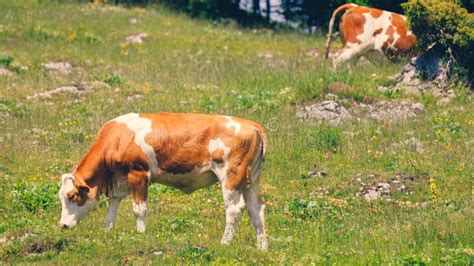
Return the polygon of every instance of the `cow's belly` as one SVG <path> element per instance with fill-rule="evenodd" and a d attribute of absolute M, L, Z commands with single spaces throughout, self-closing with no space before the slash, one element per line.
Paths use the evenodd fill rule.
<path fill-rule="evenodd" d="M 181 190 L 186 193 L 191 193 L 199 189 L 210 186 L 218 181 L 218 179 L 214 173 L 210 170 L 195 170 L 185 174 L 175 174 L 164 172 L 160 174 L 155 178 L 152 179 L 152 181 L 158 183 L 176 188 Z"/>

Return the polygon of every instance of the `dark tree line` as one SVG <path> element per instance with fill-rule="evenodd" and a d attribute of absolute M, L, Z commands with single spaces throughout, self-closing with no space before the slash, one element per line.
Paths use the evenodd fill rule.
<path fill-rule="evenodd" d="M 236 20 L 239 23 L 245 25 L 261 25 L 263 26 L 274 25 L 278 23 L 285 24 L 298 25 L 303 28 L 326 26 L 332 13 L 338 6 L 348 2 L 352 2 L 361 5 L 369 6 L 399 13 L 404 13 L 400 5 L 408 0 L 278 0 L 279 4 L 271 6 L 272 1 L 268 0 L 108 0 L 116 4 L 135 5 L 133 4 L 146 5 L 156 3 L 163 4 L 174 9 L 191 14 L 190 16 L 214 19 L 224 18 Z M 474 11 L 474 0 L 459 0 L 470 12 Z M 280 21 L 271 20 L 271 15 L 278 17 Z"/>

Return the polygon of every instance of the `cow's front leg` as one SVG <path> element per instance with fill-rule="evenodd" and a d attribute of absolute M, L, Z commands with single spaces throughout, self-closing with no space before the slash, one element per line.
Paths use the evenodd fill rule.
<path fill-rule="evenodd" d="M 105 229 L 108 229 L 112 228 L 115 223 L 117 214 L 117 211 L 121 198 L 115 197 L 111 197 L 108 199 L 109 205 L 106 218 L 105 221 Z"/>
<path fill-rule="evenodd" d="M 128 177 L 129 188 L 132 195 L 133 212 L 136 217 L 137 225 L 137 232 L 145 232 L 145 220 L 146 216 L 147 204 L 146 199 L 147 201 L 148 179 L 148 173 L 143 171 L 130 171 Z"/>

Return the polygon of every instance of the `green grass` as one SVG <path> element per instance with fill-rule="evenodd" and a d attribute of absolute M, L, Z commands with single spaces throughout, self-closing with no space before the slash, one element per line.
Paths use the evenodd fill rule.
<path fill-rule="evenodd" d="M 302 36 L 294 33 L 236 28 L 200 20 L 194 20 L 159 7 L 144 9 L 111 8 L 107 6 L 26 2 L 0 0 L 0 57 L 9 68 L 18 69 L 13 75 L 0 77 L 0 239 L 0 260 L 9 263 L 141 263 L 286 264 L 443 264 L 464 265 L 474 263 L 473 157 L 474 113 L 470 94 L 457 87 L 460 96 L 448 105 L 438 105 L 431 94 L 417 97 L 398 93 L 382 93 L 376 89 L 400 70 L 404 62 L 392 63 L 376 56 L 369 56 L 372 66 L 333 69 L 322 57 L 324 37 Z M 65 232 L 59 231 L 60 206 L 56 196 L 60 174 L 67 172 L 82 159 L 102 124 L 116 115 L 132 112 L 197 112 L 232 115 L 259 121 L 268 129 L 269 152 L 262 176 L 262 193 L 267 205 L 269 252 L 256 251 L 254 231 L 246 214 L 240 224 L 234 242 L 228 247 L 219 244 L 225 221 L 219 185 L 187 195 L 173 189 L 155 185 L 151 187 L 146 234 L 136 234 L 130 199 L 121 203 L 116 229 L 105 231 L 103 225 L 107 204 L 105 200 L 74 229 Z M 401 99 L 426 103 L 426 111 L 415 119 L 395 124 L 347 123 L 337 129 L 299 122 L 294 116 L 299 105 L 323 99 L 328 84 L 337 81 L 347 83 L 351 89 L 346 98 L 367 101 Z M 416 177 L 406 193 L 393 193 L 393 202 L 381 201 L 368 202 L 355 196 L 360 186 L 354 181 L 359 177 L 367 183 L 389 179 L 398 173 Z M 101 81 L 107 84 L 76 101 L 74 96 L 54 96 L 51 101 L 27 101 L 28 95 L 84 81 Z M 43 62 L 63 60 L 71 62 L 75 68 L 70 75 L 51 73 L 40 66 Z M 425 144 L 422 155 L 406 147 L 393 148 L 393 144 L 413 137 Z M 125 36 L 144 31 L 150 35 L 142 45 L 126 45 Z M 310 170 L 314 164 L 328 172 L 328 177 L 303 179 L 300 174 Z M 307 57 L 305 52 L 317 48 L 319 57 Z M 129 102 L 126 97 L 137 94 L 146 96 Z M 129 18 L 139 18 L 139 24 L 129 24 Z M 326 150 L 338 150 L 330 156 L 325 156 Z M 272 54 L 273 58 L 258 57 L 266 53 Z M 412 207 L 427 202 L 426 208 Z"/>

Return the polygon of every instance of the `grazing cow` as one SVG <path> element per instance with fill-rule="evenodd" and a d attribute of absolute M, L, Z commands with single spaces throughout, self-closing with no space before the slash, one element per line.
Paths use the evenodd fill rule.
<path fill-rule="evenodd" d="M 406 17 L 396 13 L 360 6 L 353 4 L 345 4 L 336 9 L 333 13 L 330 21 L 328 37 L 326 45 L 326 58 L 328 58 L 332 33 L 336 15 L 341 11 L 345 11 L 340 24 L 340 32 L 344 46 L 342 50 L 331 56 L 333 61 L 334 65 L 347 61 L 355 57 L 368 50 L 374 50 L 378 51 L 382 54 L 398 54 L 405 53 L 413 49 L 415 45 L 416 38 L 408 28 L 405 23 Z"/>
<path fill-rule="evenodd" d="M 256 230 L 258 247 L 263 250 L 267 249 L 267 242 L 265 230 L 264 205 L 259 192 L 259 174 L 264 160 L 266 148 L 266 135 L 263 127 L 252 121 L 227 116 L 171 113 L 143 114 L 130 113 L 116 118 L 106 123 L 100 130 L 92 147 L 76 169 L 71 173 L 62 175 L 59 196 L 62 206 L 60 225 L 63 229 L 73 227 L 97 202 L 101 194 L 108 196 L 109 206 L 104 226 L 109 229 L 114 225 L 119 202 L 130 193 L 132 195 L 133 211 L 137 220 L 137 230 L 141 232 L 145 231 L 145 215 L 147 208 L 147 191 L 150 184 L 155 182 L 177 188 L 187 193 L 209 186 L 217 182 L 221 183 L 226 213 L 226 225 L 221 243 L 226 244 L 232 240 L 236 225 L 245 207 Z"/>

